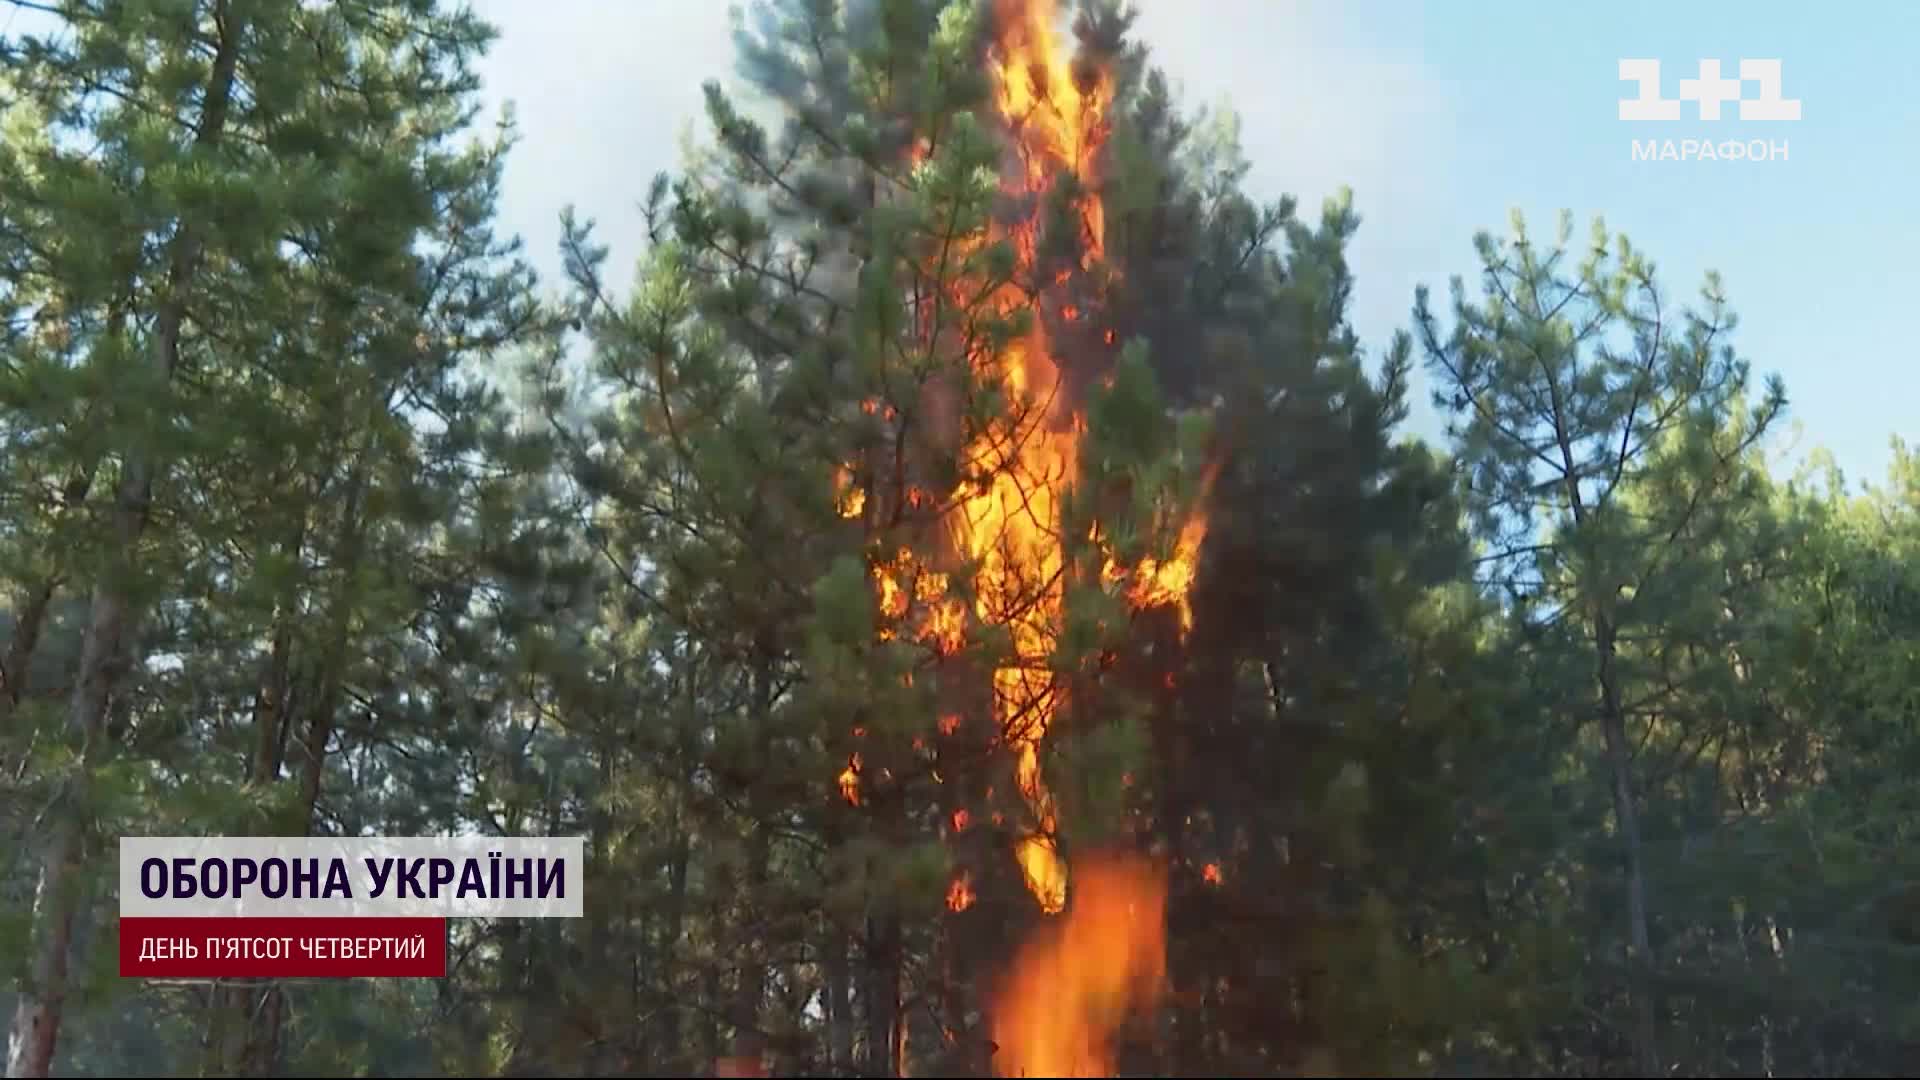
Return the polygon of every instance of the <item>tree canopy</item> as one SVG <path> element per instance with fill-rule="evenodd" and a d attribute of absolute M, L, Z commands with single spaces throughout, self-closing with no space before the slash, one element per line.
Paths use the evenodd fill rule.
<path fill-rule="evenodd" d="M 1358 208 L 1346 193 L 1313 211 L 1251 190 L 1234 114 L 1185 106 L 1117 0 L 760 0 L 740 23 L 740 80 L 707 83 L 702 131 L 679 168 L 636 187 L 649 235 L 628 289 L 588 220 L 564 211 L 563 280 L 539 282 L 497 216 L 514 127 L 478 116 L 476 68 L 494 29 L 442 0 L 56 0 L 0 43 L 0 1010 L 9 1020 L 7 1075 L 701 1075 L 755 1054 L 773 1075 L 1901 1075 L 1919 1048 L 1920 861 L 1906 846 L 1920 803 L 1920 592 L 1920 464 L 1900 442 L 1885 482 L 1856 489 L 1822 456 L 1783 466 L 1771 440 L 1789 405 L 1715 277 L 1691 294 L 1604 222 L 1474 236 L 1445 305 L 1423 286 L 1393 341 L 1361 342 L 1349 319 Z M 444 980 L 145 982 L 117 977 L 113 840 L 120 835 L 428 836 L 585 836 L 583 918 L 456 921 Z M 1448 428 L 1429 441 L 1406 430 L 1420 372 Z"/>

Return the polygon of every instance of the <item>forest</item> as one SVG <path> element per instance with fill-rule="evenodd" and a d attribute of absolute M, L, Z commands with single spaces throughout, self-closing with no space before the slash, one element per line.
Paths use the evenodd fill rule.
<path fill-rule="evenodd" d="M 1119 0 L 762 0 L 741 24 L 737 73 L 715 72 L 683 162 L 633 191 L 649 227 L 631 287 L 588 221 L 565 213 L 563 280 L 540 279 L 496 211 L 516 129 L 478 106 L 490 25 L 450 0 L 5 0 L 0 31 L 0 969 L 8 1076 L 703 1076 L 744 1055 L 775 1076 L 1902 1076 L 1920 1052 L 1920 785 L 1920 497 L 1920 463 L 1896 439 L 1889 475 L 1861 484 L 1820 453 L 1785 462 L 1786 387 L 1750 365 L 1720 281 L 1673 282 L 1605 223 L 1522 221 L 1460 240 L 1464 275 L 1412 296 L 1392 341 L 1360 342 L 1348 318 L 1358 207 L 1255 198 L 1232 112 L 1184 105 Z M 141 982 L 116 973 L 115 840 L 127 835 L 422 836 L 584 836 L 583 918 L 456 921 L 445 979 Z M 1407 430 L 1416 375 L 1446 424 L 1434 439 Z"/>

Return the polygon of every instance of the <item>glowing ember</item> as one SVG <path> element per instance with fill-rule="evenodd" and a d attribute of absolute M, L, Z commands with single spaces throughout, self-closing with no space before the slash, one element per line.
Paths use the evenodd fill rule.
<path fill-rule="evenodd" d="M 1047 913 L 1053 914 L 1063 910 L 1067 897 L 1067 866 L 1060 856 L 1053 837 L 1045 832 L 1024 837 L 1017 843 L 1016 856 L 1022 870 L 1026 886 Z"/>
<path fill-rule="evenodd" d="M 943 601 L 929 610 L 924 633 L 927 639 L 941 655 L 951 655 L 958 652 L 965 645 L 965 607 L 960 601 L 948 599 Z M 943 721 L 943 734 L 952 734 Z"/>
<path fill-rule="evenodd" d="M 1216 862 L 1208 862 L 1203 869 L 1203 878 L 1206 883 L 1213 886 L 1218 886 L 1223 883 L 1223 872 L 1221 866 Z"/>
<path fill-rule="evenodd" d="M 1142 561 L 1133 573 L 1134 583 L 1129 595 L 1130 601 L 1136 608 L 1172 606 L 1178 610 L 1182 631 L 1191 630 L 1192 614 L 1188 595 L 1193 583 L 1197 567 L 1197 554 L 1207 530 L 1207 519 L 1197 514 L 1182 529 L 1171 557 L 1163 562 L 1149 558 Z"/>
<path fill-rule="evenodd" d="M 1129 571 L 1110 555 L 1106 558 L 1102 573 L 1103 579 L 1110 585 L 1123 587 L 1130 605 L 1137 610 L 1169 606 L 1177 609 L 1182 634 L 1191 630 L 1193 620 L 1189 596 L 1197 572 L 1199 551 L 1207 533 L 1208 521 L 1203 513 L 1195 513 L 1183 525 L 1167 559 L 1162 561 L 1148 556 Z M 1217 467 L 1210 465 L 1201 477 L 1200 494 L 1203 499 L 1209 494 L 1217 474 Z M 1174 675 L 1170 672 L 1165 676 L 1171 689 Z"/>
<path fill-rule="evenodd" d="M 854 484 L 851 470 L 841 466 L 836 472 L 836 510 L 844 518 L 858 518 L 863 511 L 866 499 L 866 491 Z"/>
<path fill-rule="evenodd" d="M 1082 861 L 1076 868 L 1072 906 L 1065 916 L 1024 946 L 995 1003 L 992 1038 L 999 1048 L 993 1063 L 997 1075 L 1013 1077 L 1112 1077 L 1116 1068 L 1114 1036 L 1130 1015 L 1153 1008 L 1163 989 L 1164 971 L 1165 878 L 1156 866 L 1135 856 Z"/>
<path fill-rule="evenodd" d="M 862 763 L 861 755 L 857 752 L 850 756 L 848 764 L 838 775 L 838 784 L 843 797 L 850 805 L 859 806 L 861 802 L 859 779 Z"/>
<path fill-rule="evenodd" d="M 950 910 L 956 912 L 964 912 L 972 906 L 976 898 L 969 873 L 963 872 L 950 883 L 947 898 L 947 905 Z"/>

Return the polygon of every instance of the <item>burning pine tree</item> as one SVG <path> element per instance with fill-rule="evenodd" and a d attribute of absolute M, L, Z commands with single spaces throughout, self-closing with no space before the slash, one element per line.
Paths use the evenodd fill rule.
<path fill-rule="evenodd" d="M 733 756 L 762 763 L 724 776 L 753 821 L 746 879 L 764 879 L 778 834 L 808 829 L 824 852 L 820 916 L 830 1061 L 898 1074 L 910 1041 L 931 1035 L 957 1059 L 992 1042 L 995 1072 L 1100 1076 L 1115 1069 L 1120 1021 L 1153 1001 L 1164 970 L 1164 885 L 1138 824 L 1154 783 L 1139 720 L 1165 679 L 1191 619 L 1186 602 L 1206 528 L 1207 423 L 1168 413 L 1142 343 L 1124 331 L 1114 292 L 1125 281 L 1107 258 L 1106 180 L 1118 95 L 1136 57 L 1121 45 L 1128 19 L 1096 8 L 1074 22 L 1074 48 L 1052 2 L 883 2 L 844 11 L 806 2 L 771 8 L 746 47 L 747 70 L 791 110 L 777 138 L 714 88 L 709 95 L 721 152 L 676 191 L 661 224 L 652 299 L 700 320 L 699 350 L 672 342 L 673 363 L 637 376 L 661 401 L 646 421 L 667 447 L 704 439 L 702 487 L 759 474 L 742 496 L 722 496 L 727 528 L 744 535 L 713 568 L 728 579 L 726 620 L 760 627 L 741 639 L 753 704 Z M 762 932 L 719 947 L 752 973 L 779 947 Z M 735 1027 L 757 1025 L 768 983 L 742 976 Z M 826 755 L 808 782 L 774 764 L 810 761 Z M 735 472 L 713 464 L 716 444 L 737 458 Z M 720 597 L 709 582 L 689 580 L 689 595 Z"/>
<path fill-rule="evenodd" d="M 1139 481 L 1109 459 L 1085 460 L 1089 410 L 1096 396 L 1138 395 L 1145 370 L 1139 351 L 1123 354 L 1112 326 L 1102 326 L 1113 271 L 1103 261 L 1105 216 L 1099 185 L 1111 120 L 1113 75 L 1091 50 L 1070 59 L 1049 0 L 1002 0 L 993 7 L 988 68 L 992 88 L 980 131 L 999 149 L 993 209 L 976 228 L 918 237 L 906 325 L 920 356 L 964 365 L 956 381 L 927 380 L 919 405 L 935 426 L 958 434 L 957 481 L 934 493 L 909 479 L 903 491 L 884 488 L 919 473 L 899 438 L 841 469 L 837 503 L 849 518 L 897 505 L 929 510 L 922 521 L 941 569 L 929 569 L 908 547 L 872 560 L 882 639 L 920 641 L 943 659 L 970 652 L 970 643 L 998 636 L 1001 646 L 986 663 L 988 747 L 1010 758 L 1017 801 L 1010 851 L 1034 904 L 1065 924 L 1045 927 L 1017 955 L 994 1006 L 995 1068 L 1008 1075 L 1107 1075 L 1115 1068 L 1110 1039 L 1129 1009 L 1150 1003 L 1163 973 L 1164 886 L 1149 862 L 1121 854 L 1068 859 L 1062 852 L 1060 807 L 1041 763 L 1049 737 L 1074 704 L 1070 686 L 1090 674 L 1064 643 L 1074 582 L 1119 603 L 1094 620 L 1093 671 L 1111 668 L 1125 613 L 1170 607 L 1188 627 L 1187 597 L 1206 524 L 1195 502 L 1133 487 Z M 979 151 L 959 129 L 942 154 L 939 131 L 911 144 L 908 186 L 936 190 Z M 1147 531 L 1162 551 L 1124 551 L 1108 518 L 1116 493 L 1148 508 Z M 865 758 L 856 749 L 837 778 L 843 799 L 861 806 Z M 974 903 L 973 870 L 961 868 L 948 886 L 948 907 L 962 913 Z M 938 734 L 951 738 L 965 716 L 965 691 L 948 700 Z M 894 404 L 868 401 L 862 410 L 888 427 L 906 423 Z M 959 804 L 944 815 L 956 833 L 966 830 L 973 808 Z M 1116 388 L 1122 362 L 1135 385 Z"/>

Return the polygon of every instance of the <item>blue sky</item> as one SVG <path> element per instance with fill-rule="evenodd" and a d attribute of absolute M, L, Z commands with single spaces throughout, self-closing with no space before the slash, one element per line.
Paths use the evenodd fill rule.
<path fill-rule="evenodd" d="M 1538 234 L 1549 234 L 1562 207 L 1575 213 L 1578 240 L 1596 214 L 1655 259 L 1672 300 L 1692 300 L 1707 269 L 1719 269 L 1742 326 L 1731 340 L 1757 371 L 1786 377 L 1795 428 L 1777 441 L 1792 458 L 1824 445 L 1854 480 L 1882 478 L 1891 435 L 1912 435 L 1908 404 L 1920 400 L 1920 384 L 1900 315 L 1919 279 L 1910 252 L 1920 241 L 1920 203 L 1909 195 L 1920 161 L 1920 80 L 1910 60 L 1920 33 L 1920 6 L 1889 0 L 1827 9 L 1781 2 L 1567 5 L 1499 0 L 1444 5 L 1392 0 L 1140 0 L 1140 33 L 1192 104 L 1228 101 L 1238 110 L 1257 194 L 1295 193 L 1309 211 L 1341 185 L 1351 186 L 1364 223 L 1353 247 L 1356 328 L 1374 352 L 1407 323 L 1416 284 L 1427 282 L 1443 300 L 1449 277 L 1474 271 L 1473 232 L 1505 230 L 1510 208 L 1523 210 Z M 698 115 L 700 80 L 733 77 L 726 5 L 713 0 L 486 0 L 477 5 L 503 32 L 483 69 L 493 101 L 514 100 L 525 138 L 509 170 L 504 215 L 551 278 L 559 208 L 570 201 L 600 222 L 621 263 L 639 256 L 638 199 L 652 173 L 677 163 L 681 139 Z M 1619 58 L 1660 59 L 1666 98 L 1709 57 L 1732 75 L 1743 57 L 1780 59 L 1783 95 L 1803 102 L 1800 122 L 1700 121 L 1690 102 L 1682 122 L 1637 125 L 1618 120 L 1616 101 L 1637 91 L 1616 78 Z M 1785 139 L 1786 161 L 1632 161 L 1633 138 Z M 1422 407 L 1413 430 L 1434 434 L 1438 421 Z"/>

